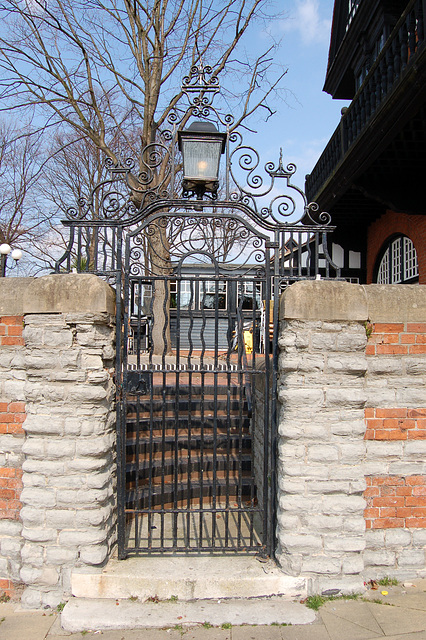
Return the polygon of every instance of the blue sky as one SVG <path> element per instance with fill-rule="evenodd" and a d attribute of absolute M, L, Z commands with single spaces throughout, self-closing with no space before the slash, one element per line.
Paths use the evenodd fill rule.
<path fill-rule="evenodd" d="M 300 187 L 304 187 L 305 174 L 311 171 L 325 146 L 339 122 L 341 108 L 349 103 L 347 101 L 335 100 L 322 91 L 327 65 L 334 0 L 290 0 L 285 4 L 287 17 L 274 26 L 274 34 L 282 39 L 280 53 L 281 63 L 289 69 L 283 82 L 288 91 L 285 103 L 281 102 L 276 105 L 279 112 L 275 117 L 259 127 L 259 136 L 253 136 L 252 144 L 261 150 L 262 162 L 278 160 L 279 146 L 283 146 L 283 163 L 294 162 L 298 168 L 293 181 Z"/>

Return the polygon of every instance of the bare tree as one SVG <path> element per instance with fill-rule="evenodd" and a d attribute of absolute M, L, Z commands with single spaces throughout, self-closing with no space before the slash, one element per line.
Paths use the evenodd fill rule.
<path fill-rule="evenodd" d="M 47 217 L 40 208 L 39 194 L 36 188 L 39 180 L 44 158 L 42 149 L 41 134 L 32 132 L 29 126 L 18 127 L 16 124 L 3 122 L 0 125 L 0 244 L 6 243 L 16 248 L 21 248 L 28 252 L 35 238 L 42 236 L 47 232 Z M 6 262 L 6 256 L 2 260 L 1 274 L 5 274 Z"/>
<path fill-rule="evenodd" d="M 183 94 L 178 88 L 180 79 L 191 66 L 207 59 L 216 77 L 224 71 L 242 76 L 244 80 L 237 98 L 238 114 L 236 126 L 261 106 L 270 112 L 266 99 L 278 85 L 285 73 L 281 73 L 269 84 L 266 71 L 272 66 L 272 48 L 252 62 L 242 57 L 238 60 L 237 47 L 253 20 L 262 18 L 268 0 L 218 0 L 213 3 L 197 0 L 68 0 L 3 0 L 0 4 L 0 13 L 5 34 L 1 38 L 2 97 L 17 109 L 28 104 L 45 107 L 47 116 L 68 124 L 91 139 L 107 156 L 116 162 L 117 156 L 111 145 L 111 132 L 117 129 L 125 136 L 130 121 L 137 121 L 141 129 L 141 147 L 156 140 L 156 131 L 162 127 L 172 109 L 178 104 Z"/>
<path fill-rule="evenodd" d="M 49 156 L 35 187 L 39 196 L 40 206 L 49 227 L 48 232 L 35 238 L 30 252 L 36 264 L 34 268 L 40 272 L 47 270 L 53 270 L 56 262 L 62 255 L 67 242 L 66 237 L 68 233 L 61 223 L 66 216 L 68 209 L 92 193 L 96 185 L 106 177 L 106 171 L 103 153 L 91 141 L 72 130 L 63 130 L 53 135 L 49 145 Z M 99 202 L 95 196 L 94 205 L 94 216 L 99 210 Z M 93 260 L 94 247 L 92 245 L 89 256 L 89 262 Z M 77 268 L 78 257 L 74 254 L 73 259 Z"/>
<path fill-rule="evenodd" d="M 268 19 L 266 12 L 269 0 L 87 0 L 1 0 L 0 11 L 4 35 L 0 36 L 0 95 L 7 108 L 36 108 L 51 123 L 67 123 L 78 135 L 85 136 L 115 164 L 120 159 L 112 141 L 120 137 L 133 149 L 140 171 L 143 166 L 143 147 L 153 142 L 182 97 L 178 82 L 188 69 L 206 60 L 217 77 L 225 71 L 232 77 L 232 86 L 239 86 L 239 93 L 225 92 L 225 101 L 236 115 L 234 127 L 246 121 L 260 108 L 269 116 L 272 112 L 267 99 L 278 89 L 285 71 L 280 70 L 271 81 L 268 74 L 273 68 L 273 45 L 253 61 L 241 47 L 243 37 L 254 22 Z M 160 229 L 155 248 L 157 274 L 162 275 L 170 272 L 170 263 L 167 239 Z M 139 203 L 144 194 L 136 173 L 128 179 L 135 203 Z M 166 158 L 156 177 L 159 183 L 165 181 Z M 135 128 L 141 131 L 136 141 L 134 135 Z"/>

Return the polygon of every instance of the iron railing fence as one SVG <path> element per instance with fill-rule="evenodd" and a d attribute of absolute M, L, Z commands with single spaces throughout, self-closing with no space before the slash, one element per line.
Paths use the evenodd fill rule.
<path fill-rule="evenodd" d="M 163 304 L 163 312 L 151 317 L 147 325 L 152 336 L 158 328 L 163 337 L 161 353 L 156 354 L 155 341 L 148 338 L 148 349 L 140 349 L 139 333 L 146 330 L 141 292 L 147 281 L 143 276 L 127 276 L 127 296 L 137 295 L 136 306 L 129 298 L 124 304 L 123 366 L 122 395 L 119 403 L 121 416 L 119 464 L 123 466 L 119 488 L 119 554 L 121 558 L 138 553 L 187 552 L 234 552 L 270 554 L 273 546 L 273 504 L 270 499 L 271 484 L 268 480 L 274 473 L 270 450 L 273 434 L 270 401 L 274 379 L 271 372 L 274 347 L 269 341 L 269 325 L 263 327 L 268 336 L 260 341 L 260 312 L 257 294 L 258 290 L 266 307 L 271 307 L 271 274 L 266 270 L 263 276 L 228 278 L 222 272 L 212 280 L 172 275 L 163 279 L 159 277 L 151 279 L 151 301 L 147 310 L 152 312 L 156 293 L 169 296 L 172 283 L 176 292 L 175 306 L 176 320 L 171 348 L 165 337 L 170 320 L 170 306 Z M 240 296 L 235 314 L 219 307 L 224 285 L 236 285 L 253 293 L 251 306 L 249 298 Z M 256 377 L 263 381 L 267 402 L 260 408 L 252 403 L 252 393 Z M 256 451 L 254 426 L 260 413 L 262 430 L 256 437 L 266 451 Z M 201 311 L 196 309 L 194 293 L 201 283 Z M 130 331 L 134 335 L 132 353 L 126 348 Z M 213 305 L 205 304 L 207 295 L 212 296 Z M 257 486 L 261 486 L 266 495 L 259 496 Z M 201 325 L 194 322 L 201 312 Z M 129 309 L 138 309 L 130 319 Z M 262 355 L 259 348 L 261 341 L 264 346 Z"/>
<path fill-rule="evenodd" d="M 67 220 L 63 223 L 70 228 L 69 241 L 64 255 L 57 261 L 55 270 L 59 273 L 67 272 L 90 273 L 105 278 L 114 286 L 118 280 L 122 280 L 125 271 L 124 260 L 124 248 L 129 226 L 110 222 L 107 226 L 104 221 L 71 221 Z M 271 241 L 271 246 L 279 243 L 278 275 L 287 283 L 308 279 L 315 279 L 319 276 L 326 279 L 340 279 L 341 269 L 333 263 L 329 250 L 330 237 L 335 227 L 328 225 L 303 225 L 299 224 L 287 224 L 278 230 L 277 242 Z M 150 273 L 150 267 L 146 268 L 148 278 Z"/>

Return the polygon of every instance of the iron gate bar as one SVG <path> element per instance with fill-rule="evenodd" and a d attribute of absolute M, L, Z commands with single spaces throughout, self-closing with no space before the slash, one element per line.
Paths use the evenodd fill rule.
<path fill-rule="evenodd" d="M 274 546 L 273 531 L 276 531 L 277 519 L 277 513 L 273 506 L 273 501 L 276 495 L 276 486 L 277 482 L 276 473 L 277 449 L 277 436 L 278 426 L 277 413 L 278 391 L 278 377 L 276 374 L 278 371 L 278 359 L 279 355 L 278 346 L 278 339 L 274 339 L 272 347 L 271 403 L 271 442 L 269 448 L 270 463 L 269 466 L 270 472 L 271 500 L 268 502 L 269 516 L 272 526 L 268 529 L 268 549 L 272 550 Z M 275 250 L 274 257 L 274 269 L 273 284 L 274 288 L 273 317 L 273 325 L 278 337 L 279 319 L 279 298 L 278 294 L 280 281 L 278 276 L 279 270 L 279 255 Z M 275 231 L 275 240 L 278 241 L 279 235 L 278 231 Z"/>
<path fill-rule="evenodd" d="M 270 515 L 270 509 L 273 503 L 274 496 L 269 500 L 270 483 L 272 479 L 272 466 L 275 462 L 270 454 L 270 439 L 274 442 L 276 426 L 274 422 L 274 414 L 271 415 L 269 405 L 271 401 L 273 408 L 275 399 L 272 394 L 271 399 L 269 393 L 271 380 L 270 359 L 270 348 L 269 325 L 270 303 L 272 299 L 270 265 L 270 249 L 267 245 L 265 252 L 266 286 L 266 308 L 267 318 L 265 322 L 265 375 L 266 379 L 265 386 L 265 395 L 264 424 L 269 426 L 269 417 L 272 416 L 271 427 L 272 434 L 270 434 L 269 428 L 264 428 L 263 439 L 264 445 L 263 454 L 266 461 L 266 472 L 263 479 L 263 487 L 264 491 L 263 500 L 264 507 L 263 512 L 263 524 L 266 534 L 263 551 L 264 555 L 270 555 L 272 548 L 272 540 L 269 523 Z M 274 330 L 278 335 L 275 311 L 278 303 L 277 288 L 275 288 L 273 301 L 274 309 Z M 276 273 L 277 261 L 279 257 L 276 248 L 274 251 L 274 273 Z M 276 384 L 275 376 L 272 376 L 272 385 Z M 273 351 L 278 340 L 275 339 L 273 345 Z M 274 278 L 274 287 L 279 282 Z"/>
<path fill-rule="evenodd" d="M 203 504 L 204 492 L 204 444 L 205 440 L 204 425 L 204 417 L 205 410 L 204 403 L 205 381 L 205 376 L 203 372 L 201 379 L 202 385 L 201 416 L 202 416 L 201 425 L 201 431 L 200 450 L 201 454 L 200 475 L 200 510 L 203 510 L 204 506 Z M 205 280 L 202 283 L 202 301 L 201 305 L 202 315 L 201 344 L 202 344 L 201 361 L 202 363 L 206 347 L 205 338 L 206 318 L 205 307 L 206 285 Z M 199 525 L 200 547 L 203 542 L 203 513 L 200 511 Z"/>
<path fill-rule="evenodd" d="M 190 523 L 191 491 L 191 480 L 192 470 L 191 449 L 188 445 L 187 452 L 187 514 L 186 518 L 187 528 L 188 535 L 190 530 Z M 189 387 L 188 392 L 188 443 L 191 442 L 192 428 L 191 419 L 192 421 L 192 413 L 189 409 L 192 405 L 192 370 L 190 370 L 188 376 L 188 383 Z M 189 304 L 190 312 L 190 320 L 188 328 L 188 338 L 189 346 L 188 357 L 188 362 L 190 362 L 193 347 L 192 340 L 193 317 L 191 308 L 191 304 Z M 180 301 L 181 289 L 181 280 L 178 281 L 179 293 L 179 299 Z M 187 546 L 189 546 L 189 534 L 188 536 Z M 193 288 L 191 284 L 191 299 Z"/>
<path fill-rule="evenodd" d="M 254 456 L 255 442 L 254 444 L 255 436 L 256 413 L 255 404 L 253 401 L 253 389 L 255 389 L 256 378 L 254 373 L 256 366 L 256 360 L 255 355 L 256 351 L 257 329 L 256 307 L 257 305 L 257 295 L 256 280 L 253 280 L 251 284 L 253 294 L 252 301 L 252 318 L 251 322 L 252 330 L 252 353 L 251 372 L 247 374 L 249 379 L 248 381 L 249 397 L 246 393 L 247 401 L 248 415 L 251 420 L 251 430 L 253 441 L 253 445 L 251 449 L 251 471 L 250 494 L 250 505 L 253 506 L 255 497 L 255 461 Z M 250 515 L 250 546 L 254 546 L 254 515 Z M 244 367 L 248 371 L 248 365 Z"/>
<path fill-rule="evenodd" d="M 217 498 L 216 494 L 217 488 L 217 421 L 217 404 L 215 401 L 214 406 L 213 437 L 213 491 L 212 495 L 213 503 L 213 508 L 215 509 L 217 505 Z M 219 300 L 218 289 L 219 283 L 216 279 L 215 284 L 214 301 L 215 299 L 214 334 L 215 338 L 214 343 L 215 344 L 214 351 L 214 366 L 216 371 L 218 365 L 217 360 L 218 355 L 217 351 L 218 347 L 218 312 Z M 212 514 L 212 546 L 215 546 L 216 538 L 216 520 Z M 214 377 L 214 397 L 217 398 L 217 374 L 215 370 Z"/>

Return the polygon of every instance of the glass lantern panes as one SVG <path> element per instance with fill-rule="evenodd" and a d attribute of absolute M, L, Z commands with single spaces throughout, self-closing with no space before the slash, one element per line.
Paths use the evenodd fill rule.
<path fill-rule="evenodd" d="M 204 180 L 208 181 L 217 180 L 219 170 L 219 166 L 222 144 L 222 140 L 206 140 L 188 139 L 182 141 L 182 147 L 184 162 L 184 178 L 188 180 Z"/>

